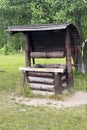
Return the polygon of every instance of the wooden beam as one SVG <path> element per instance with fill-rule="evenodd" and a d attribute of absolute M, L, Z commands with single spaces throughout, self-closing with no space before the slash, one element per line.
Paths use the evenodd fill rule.
<path fill-rule="evenodd" d="M 31 52 L 30 56 L 32 57 L 30 58 L 64 58 L 64 51 L 59 51 L 57 52 Z"/>
<path fill-rule="evenodd" d="M 62 68 L 39 68 L 27 67 L 19 67 L 19 70 L 33 72 L 45 72 L 56 73 L 54 72 L 60 73 L 64 73 L 64 69 Z"/>
<path fill-rule="evenodd" d="M 66 54 L 66 64 L 68 76 L 68 86 L 69 88 L 73 88 L 74 87 L 74 83 L 73 78 L 72 69 L 71 56 L 71 47 L 70 34 L 68 30 L 66 30 L 65 38 L 65 42 Z"/>

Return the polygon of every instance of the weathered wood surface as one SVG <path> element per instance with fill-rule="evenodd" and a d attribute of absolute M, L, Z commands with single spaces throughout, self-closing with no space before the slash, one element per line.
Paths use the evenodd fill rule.
<path fill-rule="evenodd" d="M 56 24 L 43 24 L 39 25 L 41 24 L 36 25 L 38 24 L 34 25 L 28 25 L 16 26 L 8 27 L 7 31 L 10 32 L 23 32 L 36 31 L 41 31 L 54 30 L 66 29 L 68 25 L 69 26 L 71 24 L 66 23 L 68 24 L 58 24 L 60 25 Z"/>
<path fill-rule="evenodd" d="M 31 52 L 30 41 L 28 34 L 25 34 L 25 65 L 27 66 L 31 66 L 31 62 L 30 53 Z"/>
<path fill-rule="evenodd" d="M 31 58 L 64 58 L 64 52 L 62 51 L 55 52 L 57 51 L 53 52 L 31 52 L 30 54 Z"/>
<path fill-rule="evenodd" d="M 36 72 L 48 72 L 52 73 L 55 72 L 60 73 L 64 73 L 64 69 L 62 68 L 39 68 L 27 67 L 19 67 L 19 70 L 25 71 Z"/>
<path fill-rule="evenodd" d="M 54 82 L 55 90 L 55 94 L 61 94 L 62 92 L 62 87 L 60 74 L 55 72 L 54 75 Z"/>
<path fill-rule="evenodd" d="M 24 91 L 26 83 L 27 82 L 28 72 L 26 71 L 22 71 L 22 87 Z"/>
<path fill-rule="evenodd" d="M 59 24 L 54 25 L 56 24 L 36 25 L 28 25 L 16 26 L 8 27 L 7 31 L 13 33 L 13 34 L 15 33 L 19 33 L 19 32 L 28 34 L 31 33 L 32 35 L 32 42 L 34 42 L 34 47 L 37 51 L 38 48 L 41 52 L 41 48 L 43 52 L 42 46 L 45 47 L 45 51 L 47 48 L 48 52 L 50 49 L 55 50 L 59 50 L 57 49 L 60 48 L 60 47 L 64 49 L 65 47 L 65 42 L 64 38 L 65 30 L 68 29 L 69 29 L 71 36 L 71 42 L 72 40 L 71 46 L 74 46 L 75 44 L 79 46 L 80 44 L 81 46 L 80 39 L 80 35 L 77 29 L 73 24 L 69 23 L 70 24 L 61 24 L 57 25 Z M 51 45 L 53 46 L 50 46 Z M 54 46 L 54 49 L 53 48 Z"/>
<path fill-rule="evenodd" d="M 51 92 L 55 91 L 54 90 L 54 85 L 47 85 L 34 83 L 29 83 L 29 87 L 33 90 L 48 91 Z"/>
<path fill-rule="evenodd" d="M 31 91 L 35 94 L 44 95 L 44 96 L 49 95 L 54 95 L 54 92 L 44 91 L 37 90 L 33 90 Z"/>
<path fill-rule="evenodd" d="M 36 77 L 28 76 L 29 82 L 32 83 L 30 82 L 34 83 L 38 83 L 49 84 L 53 84 L 54 80 L 51 78 L 45 78 L 47 77 L 44 78 L 40 77 Z"/>
<path fill-rule="evenodd" d="M 67 80 L 66 73 L 64 68 L 60 69 L 61 68 L 41 68 L 25 67 L 20 67 L 19 70 L 22 70 L 23 78 L 23 85 L 24 87 L 26 83 L 26 79 L 28 80 L 30 88 L 33 90 L 46 91 L 51 92 L 55 92 L 55 94 L 62 93 L 62 90 L 66 88 L 67 88 Z M 27 77 L 26 75 L 27 73 Z"/>
<path fill-rule="evenodd" d="M 39 73 L 41 72 L 28 72 L 29 77 L 30 76 L 39 77 L 43 77 L 52 78 L 53 77 L 53 73 L 49 73 L 43 72 Z"/>
<path fill-rule="evenodd" d="M 69 88 L 73 88 L 74 87 L 74 83 L 73 78 L 72 69 L 71 56 L 71 45 L 70 34 L 68 30 L 66 30 L 65 40 L 66 54 L 66 64 L 68 77 L 68 86 Z"/>
<path fill-rule="evenodd" d="M 42 68 L 26 67 L 20 67 L 19 70 L 22 70 L 24 80 L 23 78 L 23 87 L 25 84 L 26 79 L 25 81 L 26 78 L 25 75 L 27 72 L 27 79 L 29 83 L 31 89 L 34 90 L 49 91 L 55 92 L 55 94 L 62 93 L 62 89 L 63 90 L 67 88 L 67 82 L 66 69 L 64 68 Z M 51 90 L 50 88 L 49 86 L 51 86 Z"/>
<path fill-rule="evenodd" d="M 66 69 L 66 65 L 64 64 L 36 64 L 32 67 L 37 68 L 61 68 Z"/>

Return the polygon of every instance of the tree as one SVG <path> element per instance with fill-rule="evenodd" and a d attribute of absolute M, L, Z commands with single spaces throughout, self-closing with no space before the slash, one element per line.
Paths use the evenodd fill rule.
<path fill-rule="evenodd" d="M 0 0 L 0 48 L 4 46 L 8 41 L 9 34 L 5 32 L 5 29 L 9 26 L 21 25 L 28 24 L 33 24 L 50 23 L 64 23 L 71 22 L 75 24 L 79 30 L 83 40 L 87 37 L 87 13 L 86 15 L 87 9 L 87 0 L 51 0 Z M 19 43 L 20 45 L 20 38 L 18 43 L 16 41 L 19 39 L 14 38 L 13 42 L 15 42 L 15 44 L 13 45 L 17 46 L 18 44 Z M 17 49 L 16 47 L 13 48 Z"/>
<path fill-rule="evenodd" d="M 67 14 L 65 14 L 67 18 L 68 21 L 69 19 L 71 23 L 72 22 L 76 25 L 80 32 L 82 39 L 82 41 L 85 37 L 84 31 L 84 27 L 86 23 L 86 27 L 87 26 L 87 22 L 86 21 L 85 23 L 84 25 L 83 23 L 83 19 L 84 17 L 84 22 L 86 18 L 87 20 L 86 10 L 87 12 L 87 1 L 85 0 L 80 0 L 82 1 L 78 0 L 74 0 L 70 1 L 71 0 L 65 0 L 64 3 L 65 9 L 65 13 Z"/>

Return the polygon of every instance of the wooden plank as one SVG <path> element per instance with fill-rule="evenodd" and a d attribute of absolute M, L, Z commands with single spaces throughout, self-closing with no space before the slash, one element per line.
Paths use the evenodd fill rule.
<path fill-rule="evenodd" d="M 30 54 L 31 58 L 64 58 L 64 51 L 60 51 L 56 52 L 31 52 Z"/>
<path fill-rule="evenodd" d="M 36 82 L 42 83 L 44 83 L 47 84 L 45 83 L 49 84 L 53 84 L 54 80 L 49 78 L 45 78 L 37 77 L 28 76 L 29 81 L 35 83 L 33 82 L 38 83 Z"/>
<path fill-rule="evenodd" d="M 55 91 L 54 90 L 54 85 L 47 85 L 34 83 L 29 83 L 29 87 L 33 90 L 48 91 L 51 92 Z"/>
<path fill-rule="evenodd" d="M 19 70 L 25 71 L 36 72 L 45 72 L 56 73 L 54 72 L 60 73 L 64 73 L 64 69 L 62 68 L 39 68 L 27 67 L 19 67 Z"/>

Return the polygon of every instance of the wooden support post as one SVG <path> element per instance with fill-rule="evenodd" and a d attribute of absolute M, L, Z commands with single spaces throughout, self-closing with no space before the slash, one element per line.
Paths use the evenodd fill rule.
<path fill-rule="evenodd" d="M 23 91 L 25 89 L 26 83 L 27 74 L 26 71 L 22 71 L 22 85 Z"/>
<path fill-rule="evenodd" d="M 68 76 L 68 86 L 69 88 L 73 88 L 74 87 L 74 83 L 73 78 L 72 69 L 71 56 L 71 48 L 70 41 L 71 43 L 70 38 L 70 34 L 68 30 L 66 30 L 65 41 L 66 55 L 66 64 Z"/>
<path fill-rule="evenodd" d="M 55 94 L 61 94 L 62 92 L 62 91 L 61 78 L 59 73 L 55 72 L 54 75 L 54 82 L 55 90 Z"/>
<path fill-rule="evenodd" d="M 25 63 L 26 67 L 31 66 L 31 62 L 30 53 L 31 50 L 30 43 L 29 35 L 25 33 L 24 32 L 25 38 Z M 23 90 L 24 90 L 26 86 L 25 87 L 26 84 L 26 80 L 28 80 L 28 72 L 26 71 L 22 71 L 22 84 Z"/>
<path fill-rule="evenodd" d="M 25 43 L 26 41 L 25 46 L 25 61 L 26 67 L 29 66 L 31 66 L 31 60 L 30 55 L 31 49 L 30 44 L 29 35 L 25 33 L 25 41 L 26 39 Z"/>

